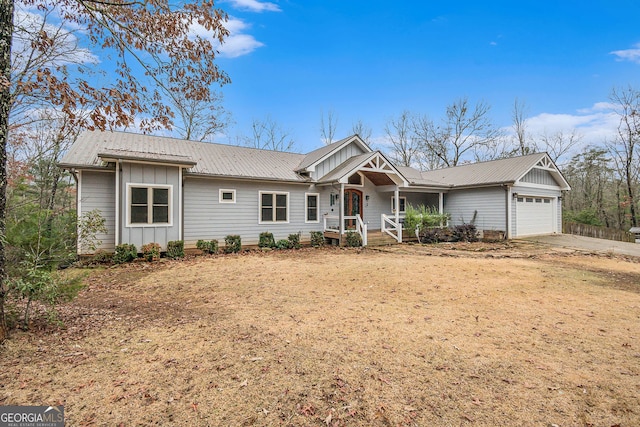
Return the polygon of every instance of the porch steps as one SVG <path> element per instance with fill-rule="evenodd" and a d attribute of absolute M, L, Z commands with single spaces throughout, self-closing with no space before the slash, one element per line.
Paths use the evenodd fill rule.
<path fill-rule="evenodd" d="M 394 238 L 390 236 L 386 233 L 379 231 L 369 231 L 367 238 L 367 246 L 384 246 L 398 244 L 398 241 Z"/>

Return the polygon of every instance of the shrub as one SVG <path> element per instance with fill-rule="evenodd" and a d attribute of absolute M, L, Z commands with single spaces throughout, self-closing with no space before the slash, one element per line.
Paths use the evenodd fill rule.
<path fill-rule="evenodd" d="M 346 246 L 351 247 L 357 247 L 362 246 L 362 238 L 359 233 L 351 231 L 350 231 L 346 233 Z"/>
<path fill-rule="evenodd" d="M 264 233 L 260 233 L 258 246 L 261 248 L 273 248 L 277 245 L 276 244 L 273 234 L 270 232 L 262 232 Z"/>
<path fill-rule="evenodd" d="M 294 234 L 289 234 L 288 238 L 289 246 L 290 248 L 297 249 L 301 248 L 300 239 L 300 233 L 296 233 Z"/>
<path fill-rule="evenodd" d="M 470 242 L 474 242 L 478 241 L 477 229 L 474 224 L 463 224 L 454 227 L 452 231 L 455 241 Z"/>
<path fill-rule="evenodd" d="M 117 264 L 119 264 L 133 261 L 134 259 L 138 257 L 137 249 L 135 245 L 131 244 L 125 244 L 121 244 L 116 246 L 114 255 L 112 260 Z"/>
<path fill-rule="evenodd" d="M 279 239 L 275 244 L 275 248 L 278 249 L 290 249 L 291 247 L 290 241 L 286 239 Z"/>
<path fill-rule="evenodd" d="M 446 225 L 449 219 L 449 214 L 440 214 L 435 207 L 420 205 L 416 208 L 413 207 L 407 204 L 404 221 L 404 226 L 411 236 L 415 236 L 415 232 L 417 228 L 419 229 L 418 233 L 422 236 L 424 230 L 430 227 L 437 227 Z"/>
<path fill-rule="evenodd" d="M 144 245 L 140 248 L 144 258 L 148 261 L 155 261 L 160 259 L 160 244 L 153 242 Z"/>
<path fill-rule="evenodd" d="M 205 253 L 210 254 L 214 254 L 218 252 L 218 241 L 216 240 L 207 241 L 203 240 L 198 240 L 196 245 L 197 249 L 199 249 Z"/>
<path fill-rule="evenodd" d="M 99 250 L 92 256 L 90 260 L 92 263 L 103 264 L 110 263 L 114 261 L 114 255 L 110 253 L 105 251 Z"/>
<path fill-rule="evenodd" d="M 452 229 L 448 228 L 432 227 L 433 228 L 428 228 L 420 232 L 420 243 L 430 243 L 449 242 L 454 241 L 453 233 Z"/>
<path fill-rule="evenodd" d="M 167 245 L 166 256 L 171 259 L 183 258 L 185 256 L 184 249 L 184 241 L 179 240 L 177 241 L 169 241 Z"/>
<path fill-rule="evenodd" d="M 311 233 L 310 231 L 311 241 L 311 246 L 314 247 L 320 247 L 324 246 L 325 243 L 324 234 L 322 231 L 312 231 Z"/>
<path fill-rule="evenodd" d="M 241 237 L 238 235 L 227 235 L 225 238 L 225 245 L 224 252 L 227 253 L 235 253 L 240 252 L 241 248 Z"/>

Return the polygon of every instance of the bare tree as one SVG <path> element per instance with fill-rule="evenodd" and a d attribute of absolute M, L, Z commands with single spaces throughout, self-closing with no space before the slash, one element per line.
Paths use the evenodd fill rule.
<path fill-rule="evenodd" d="M 226 130 L 229 125 L 230 119 L 230 114 L 226 111 L 222 105 L 222 99 L 223 97 L 221 93 L 214 93 L 209 101 L 187 98 L 183 92 L 177 92 L 171 95 L 171 102 L 176 112 L 176 115 L 174 127 L 180 138 L 188 140 L 201 141 L 212 141 L 215 136 Z"/>
<path fill-rule="evenodd" d="M 489 114 L 491 109 L 489 105 L 482 101 L 471 107 L 467 97 L 458 100 L 448 106 L 441 126 L 436 126 L 432 123 L 420 127 L 418 135 L 425 151 L 428 155 L 436 157 L 447 167 L 456 166 L 462 161 L 465 154 L 473 152 L 493 144 L 501 135 L 499 129 L 494 126 L 490 119 Z"/>
<path fill-rule="evenodd" d="M 612 141 L 607 142 L 607 146 L 617 170 L 625 184 L 626 195 L 624 200 L 620 200 L 621 205 L 628 206 L 631 226 L 638 227 L 638 222 L 636 208 L 636 195 L 635 188 L 637 187 L 640 161 L 640 154 L 638 148 L 640 141 L 640 92 L 633 88 L 629 87 L 625 89 L 613 89 L 610 99 L 617 106 L 616 110 L 619 116 L 619 123 L 616 138 Z"/>
<path fill-rule="evenodd" d="M 283 129 L 278 123 L 268 115 L 264 120 L 254 119 L 251 126 L 252 133 L 251 137 L 244 137 L 245 145 L 254 148 L 278 151 L 291 151 L 294 145 L 294 141 L 290 136 L 288 132 Z"/>
<path fill-rule="evenodd" d="M 513 105 L 512 116 L 512 126 L 515 136 L 515 151 L 521 155 L 531 154 L 537 151 L 535 143 L 529 142 L 528 138 L 526 118 L 527 120 L 527 107 L 524 101 L 522 101 L 516 98 Z"/>
<path fill-rule="evenodd" d="M 324 144 L 328 145 L 334 142 L 338 120 L 333 110 L 331 108 L 327 113 L 327 117 L 325 121 L 325 115 L 323 111 L 321 114 L 321 121 L 320 125 L 321 137 Z"/>
<path fill-rule="evenodd" d="M 369 144 L 371 139 L 372 133 L 372 128 L 367 125 L 359 118 L 352 126 L 352 133 L 357 134 L 364 141 Z"/>
<path fill-rule="evenodd" d="M 550 135 L 545 133 L 540 136 L 541 141 L 540 146 L 544 151 L 548 153 L 554 162 L 558 163 L 564 155 L 565 155 L 581 141 L 582 135 L 574 128 L 570 133 L 566 133 L 562 130 Z"/>
<path fill-rule="evenodd" d="M 420 150 L 420 146 L 417 139 L 413 136 L 413 117 L 411 113 L 405 110 L 396 118 L 392 118 L 385 124 L 385 132 L 388 140 L 392 146 L 390 154 L 391 160 L 396 164 L 402 166 L 411 166 L 417 162 Z"/>

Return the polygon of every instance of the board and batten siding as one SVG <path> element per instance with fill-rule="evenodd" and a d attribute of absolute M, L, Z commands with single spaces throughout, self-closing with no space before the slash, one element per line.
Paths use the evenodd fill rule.
<path fill-rule="evenodd" d="M 276 240 L 287 239 L 290 234 L 301 233 L 301 241 L 310 241 L 310 231 L 323 231 L 322 215 L 328 212 L 330 198 L 328 189 L 305 185 L 268 182 L 258 182 L 186 177 L 184 183 L 184 235 L 185 247 L 194 249 L 198 240 L 218 240 L 220 246 L 224 246 L 224 238 L 228 235 L 240 235 L 243 245 L 257 245 L 261 232 L 271 232 Z M 265 192 L 288 193 L 288 222 L 260 223 L 260 191 Z M 319 215 L 318 222 L 306 223 L 305 201 L 307 193 L 319 194 Z M 219 203 L 219 189 L 235 190 L 236 203 Z"/>
<path fill-rule="evenodd" d="M 167 242 L 181 239 L 180 232 L 180 207 L 181 187 L 179 167 L 129 163 L 121 163 L 120 188 L 120 242 L 133 244 L 140 250 L 141 246 L 148 243 L 157 243 L 161 246 L 162 250 L 166 250 Z M 171 201 L 170 208 L 171 226 L 153 225 L 142 226 L 136 225 L 127 225 L 128 204 L 127 195 L 127 184 L 167 185 L 171 186 Z"/>
<path fill-rule="evenodd" d="M 552 202 L 556 213 L 556 231 L 561 234 L 562 231 L 562 202 L 560 198 L 562 195 L 562 191 L 558 188 L 551 188 L 531 187 L 524 184 L 517 184 L 512 187 L 511 192 L 513 194 L 524 197 L 534 197 L 553 198 Z M 517 237 L 517 204 L 514 200 L 511 205 L 511 233 L 512 237 Z M 555 181 L 554 179 L 554 185 L 557 185 Z"/>
<path fill-rule="evenodd" d="M 500 230 L 506 232 L 507 228 L 506 218 L 507 214 L 506 199 L 507 194 L 506 190 L 500 187 L 492 188 L 479 188 L 451 191 L 444 195 L 444 212 L 450 214 L 450 225 L 454 226 L 471 222 L 477 210 L 475 224 L 478 230 Z"/>
<path fill-rule="evenodd" d="M 551 186 L 558 186 L 556 181 L 549 171 L 541 169 L 533 168 L 526 175 L 519 180 L 522 182 L 536 184 Z"/>
<path fill-rule="evenodd" d="M 355 143 L 351 143 L 341 149 L 317 165 L 313 177 L 318 180 L 327 174 L 333 171 L 338 166 L 352 157 L 357 156 L 364 153 L 363 149 Z"/>
<path fill-rule="evenodd" d="M 101 233 L 96 235 L 97 241 L 101 242 L 96 249 L 111 252 L 115 250 L 115 222 L 116 217 L 115 210 L 115 171 L 100 172 L 88 171 L 80 171 L 79 175 L 78 204 L 79 208 L 77 213 L 79 218 L 84 214 L 93 210 L 98 210 L 104 219 L 107 230 L 106 234 Z M 78 247 L 78 254 L 89 254 L 94 253 L 88 248 L 84 248 Z"/>

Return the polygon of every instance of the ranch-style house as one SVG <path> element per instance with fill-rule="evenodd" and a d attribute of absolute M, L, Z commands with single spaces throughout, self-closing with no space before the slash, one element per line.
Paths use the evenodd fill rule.
<path fill-rule="evenodd" d="M 145 243 L 156 242 L 165 250 L 168 241 L 183 240 L 186 248 L 194 248 L 198 240 L 222 240 L 228 235 L 240 235 L 243 245 L 256 245 L 261 232 L 271 231 L 276 239 L 286 238 L 289 234 L 300 233 L 302 241 L 308 241 L 311 231 L 323 231 L 327 238 L 342 239 L 348 229 L 360 233 L 365 245 L 373 236 L 384 235 L 402 242 L 402 221 L 406 206 L 427 205 L 451 216 L 450 226 L 473 221 L 480 232 L 499 231 L 509 238 L 561 232 L 562 194 L 571 188 L 547 153 L 542 153 L 423 172 L 409 167 L 395 166 L 382 152 L 372 150 L 359 136 L 354 135 L 305 154 L 300 154 L 121 132 L 87 131 L 80 135 L 59 165 L 72 173 L 77 181 L 77 216 L 97 209 L 105 219 L 108 233 L 97 236 L 101 243 L 99 250 L 114 251 L 116 244 L 131 243 L 139 248 Z M 79 253 L 91 253 L 87 248 L 79 248 Z"/>

